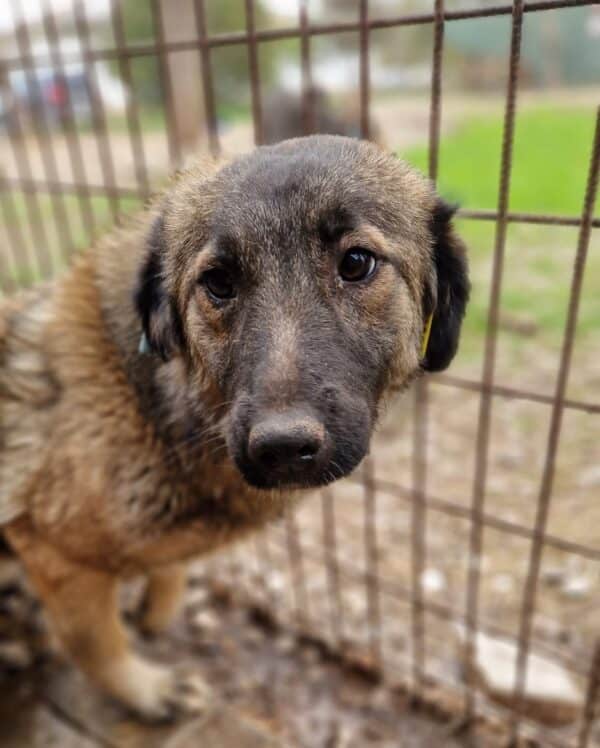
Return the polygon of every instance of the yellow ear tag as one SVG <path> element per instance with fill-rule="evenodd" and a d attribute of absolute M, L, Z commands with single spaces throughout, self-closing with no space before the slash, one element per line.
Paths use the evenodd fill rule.
<path fill-rule="evenodd" d="M 420 355 L 421 359 L 425 358 L 427 351 L 431 331 L 433 316 L 433 311 L 428 317 L 426 321 L 422 339 L 421 346 Z"/>

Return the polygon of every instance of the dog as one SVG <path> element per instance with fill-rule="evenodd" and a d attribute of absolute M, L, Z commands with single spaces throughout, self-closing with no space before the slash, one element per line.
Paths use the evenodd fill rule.
<path fill-rule="evenodd" d="M 161 719 L 200 708 L 207 693 L 197 675 L 163 668 L 133 653 L 117 607 L 118 581 L 138 574 L 149 576 L 139 624 L 148 633 L 162 632 L 176 612 L 184 586 L 184 561 L 213 551 L 280 517 L 306 490 L 346 477 L 364 458 L 381 405 L 389 391 L 405 388 L 420 374 L 446 368 L 455 354 L 469 290 L 466 251 L 452 224 L 453 209 L 441 200 L 429 180 L 374 144 L 344 137 L 319 135 L 290 140 L 223 163 L 204 162 L 178 175 L 160 199 L 77 258 L 63 277 L 3 301 L 0 310 L 0 526 L 5 539 L 23 565 L 69 658 L 104 690 L 146 719 Z"/>

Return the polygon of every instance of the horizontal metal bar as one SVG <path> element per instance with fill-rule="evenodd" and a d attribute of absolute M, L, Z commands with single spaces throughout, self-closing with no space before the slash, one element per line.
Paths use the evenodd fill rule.
<path fill-rule="evenodd" d="M 380 584 L 380 592 L 392 598 L 404 601 L 409 607 L 412 597 L 409 587 L 381 573 L 375 574 L 348 560 L 338 561 L 340 576 L 347 581 L 352 582 L 358 586 L 365 583 L 365 577 Z M 590 668 L 588 661 L 572 656 L 566 656 L 562 650 L 542 640 L 536 639 L 533 647 L 537 653 L 555 658 L 569 671 L 586 677 Z M 456 608 L 447 603 L 425 598 L 422 604 L 424 610 L 440 620 L 462 623 L 466 623 L 466 615 L 460 608 Z M 314 563 L 331 562 L 331 551 L 328 547 L 305 541 L 303 550 L 305 558 Z M 514 641 L 514 632 L 484 617 L 478 629 L 489 636 Z M 272 539 L 277 547 L 282 550 L 287 549 L 286 539 L 274 535 Z"/>
<path fill-rule="evenodd" d="M 554 396 L 542 394 L 501 385 L 494 384 L 489 389 L 491 394 L 510 399 L 516 399 L 551 405 L 555 402 Z M 468 379 L 446 374 L 432 376 L 431 381 L 437 384 L 478 392 L 482 391 L 485 386 L 481 381 Z M 565 408 L 596 414 L 600 413 L 600 403 L 567 399 L 563 402 Z"/>
<path fill-rule="evenodd" d="M 140 57 L 200 49 L 202 46 L 215 47 L 250 43 L 250 35 L 245 31 L 213 34 L 203 39 L 188 40 L 160 44 L 154 43 L 145 43 L 125 45 L 118 48 L 101 48 L 63 57 L 65 62 L 84 60 L 89 61 L 107 60 L 122 57 Z M 370 30 L 435 23 L 435 13 L 422 13 L 366 20 L 366 28 Z M 495 16 L 512 15 L 512 4 L 499 4 L 487 7 L 445 12 L 443 21 L 454 21 Z M 353 32 L 358 32 L 362 26 L 359 21 L 324 24 L 308 24 L 302 33 L 313 36 Z M 597 0 L 547 0 L 543 2 L 532 2 L 524 5 L 524 13 L 597 4 Z M 256 30 L 253 37 L 257 42 L 265 42 L 299 38 L 302 34 L 298 26 L 276 29 Z M 24 67 L 22 61 L 17 57 L 0 58 L 3 66 L 8 69 Z M 38 65 L 48 65 L 50 61 L 48 55 L 35 56 L 34 63 Z"/>
<path fill-rule="evenodd" d="M 136 198 L 144 201 L 146 195 L 140 188 L 116 186 L 105 184 L 80 183 L 29 179 L 23 179 L 0 176 L 0 191 L 20 191 L 26 193 L 38 193 L 42 192 L 55 193 L 70 193 L 77 194 L 80 190 L 85 189 L 96 195 L 110 197 L 114 196 L 126 198 Z"/>
<path fill-rule="evenodd" d="M 24 192 L 69 192 L 76 193 L 83 189 L 88 189 L 92 192 L 111 196 L 115 194 L 120 197 L 129 197 L 145 199 L 146 195 L 139 188 L 88 183 L 82 184 L 74 182 L 61 182 L 30 179 L 26 180 L 15 177 L 0 176 L 0 190 L 20 190 Z M 580 218 L 573 216 L 566 216 L 546 214 L 522 213 L 507 213 L 507 221 L 514 223 L 529 223 L 551 225 L 579 226 Z M 459 210 L 456 216 L 467 219 L 496 221 L 497 213 L 492 210 Z M 600 218 L 594 218 L 591 224 L 593 228 L 600 228 Z"/>
<path fill-rule="evenodd" d="M 559 225 L 579 227 L 582 219 L 578 216 L 568 216 L 519 212 L 508 212 L 505 219 L 510 223 L 526 223 L 548 225 Z M 459 209 L 457 213 L 457 217 L 470 219 L 496 221 L 498 217 L 497 211 L 493 210 L 479 210 Z M 600 218 L 594 218 L 591 223 L 592 227 L 596 228 L 600 228 Z"/>
<path fill-rule="evenodd" d="M 479 516 L 482 525 L 509 534 L 531 540 L 539 536 L 544 544 L 559 551 L 579 556 L 594 561 L 600 561 L 600 549 L 577 543 L 546 533 L 541 534 L 530 528 L 483 512 Z M 471 507 L 428 494 L 422 497 L 427 508 L 460 519 L 471 522 L 474 516 Z M 376 478 L 374 482 L 376 490 L 399 497 L 410 503 L 414 497 L 414 492 L 409 487 L 389 481 Z M 360 476 L 351 475 L 347 480 L 362 485 Z"/>

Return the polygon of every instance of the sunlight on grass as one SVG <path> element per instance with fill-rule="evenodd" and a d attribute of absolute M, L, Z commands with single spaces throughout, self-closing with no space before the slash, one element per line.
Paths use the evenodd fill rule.
<path fill-rule="evenodd" d="M 510 192 L 510 211 L 579 215 L 582 207 L 594 129 L 595 111 L 591 109 L 561 110 L 539 109 L 517 113 Z M 503 124 L 502 117 L 486 118 L 476 117 L 465 122 L 443 139 L 440 146 L 439 189 L 446 199 L 457 202 L 465 209 L 493 209 L 497 207 Z M 427 148 L 420 146 L 403 152 L 402 156 L 423 171 L 427 170 Z"/>
<path fill-rule="evenodd" d="M 565 323 L 578 233 L 578 228 L 516 224 L 509 224 L 507 234 L 500 306 L 500 329 L 515 354 L 526 354 L 531 338 L 513 331 L 504 321 L 509 318 L 530 325 L 535 331 L 535 339 L 556 350 L 561 342 Z M 495 223 L 458 219 L 456 227 L 468 245 L 472 291 L 462 334 L 460 357 L 467 363 L 482 355 L 482 338 L 486 332 L 495 231 Z M 600 233 L 596 230 L 592 234 L 588 253 L 577 326 L 577 338 L 597 341 L 600 322 Z"/>
<path fill-rule="evenodd" d="M 580 216 L 582 210 L 595 120 L 594 110 L 557 110 L 539 109 L 518 113 L 515 135 L 513 168 L 510 189 L 510 211 Z M 526 351 L 529 339 L 502 329 L 502 319 L 508 317 L 529 323 L 537 330 L 536 336 L 553 348 L 559 345 L 564 329 L 578 228 L 521 224 L 508 224 L 501 301 L 501 331 L 517 354 Z M 443 197 L 469 209 L 495 209 L 497 205 L 503 123 L 501 117 L 487 118 L 476 117 L 465 122 L 441 140 L 438 188 Z M 495 222 L 460 219 L 456 225 L 468 245 L 473 288 L 464 328 L 460 357 L 467 362 L 482 354 L 482 338 L 486 331 L 495 231 Z M 600 235 L 593 230 L 589 252 L 577 328 L 578 337 L 597 336 L 600 323 Z M 427 169 L 427 147 L 416 147 L 401 155 L 422 170 Z"/>

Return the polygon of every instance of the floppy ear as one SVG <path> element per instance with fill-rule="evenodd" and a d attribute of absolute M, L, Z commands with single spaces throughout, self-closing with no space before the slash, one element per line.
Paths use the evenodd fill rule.
<path fill-rule="evenodd" d="M 431 229 L 433 237 L 433 260 L 436 278 L 436 288 L 427 289 L 424 298 L 424 318 L 428 319 L 429 315 L 433 312 L 431 331 L 425 356 L 421 366 L 428 371 L 439 371 L 445 369 L 451 362 L 457 350 L 461 325 L 469 295 L 470 287 L 465 245 L 455 232 L 451 220 L 457 208 L 438 199 L 431 216 Z"/>
<path fill-rule="evenodd" d="M 160 215 L 153 223 L 147 242 L 146 254 L 140 272 L 134 298 L 135 307 L 141 319 L 143 332 L 150 351 L 157 354 L 166 362 L 182 347 L 183 339 L 182 324 L 174 301 L 169 295 L 165 287 L 163 261 L 166 250 L 163 219 Z"/>

